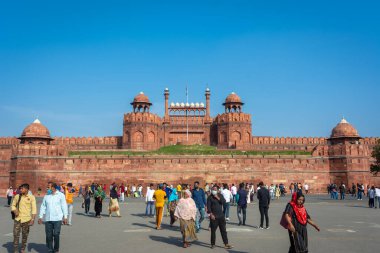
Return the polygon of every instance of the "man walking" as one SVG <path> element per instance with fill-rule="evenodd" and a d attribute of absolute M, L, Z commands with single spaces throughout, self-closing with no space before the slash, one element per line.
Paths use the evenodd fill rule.
<path fill-rule="evenodd" d="M 59 252 L 60 233 L 61 229 L 62 219 L 64 225 L 67 224 L 68 211 L 65 197 L 62 193 L 57 190 L 57 185 L 49 181 L 47 189 L 48 189 L 47 193 L 44 197 L 41 206 L 39 216 L 38 224 L 42 224 L 42 220 L 45 214 L 45 223 L 46 243 L 49 253 L 55 253 Z"/>
<path fill-rule="evenodd" d="M 159 189 L 154 192 L 153 199 L 157 200 L 156 201 L 156 228 L 157 230 L 161 230 L 161 225 L 163 214 L 163 212 L 165 200 L 167 197 L 165 191 L 161 190 L 163 189 L 163 184 L 159 184 Z"/>
<path fill-rule="evenodd" d="M 146 209 L 145 216 L 153 217 L 154 215 L 154 200 L 153 198 L 155 191 L 153 188 L 153 184 L 149 184 L 151 185 L 147 187 L 146 200 Z"/>
<path fill-rule="evenodd" d="M 245 225 L 246 219 L 247 200 L 247 192 L 244 188 L 244 183 L 240 183 L 239 185 L 239 189 L 236 196 L 237 206 L 237 214 L 239 221 L 239 226 L 241 225 Z"/>
<path fill-rule="evenodd" d="M 72 185 L 72 183 L 68 183 L 66 188 L 65 191 L 65 195 L 68 211 L 68 224 L 66 225 L 72 226 L 72 219 L 73 205 L 74 199 L 73 199 L 75 191 L 75 190 Z"/>
<path fill-rule="evenodd" d="M 266 225 L 266 229 L 269 229 L 269 221 L 268 212 L 270 201 L 270 197 L 268 189 L 265 188 L 263 182 L 261 182 L 259 183 L 260 189 L 257 193 L 257 197 L 259 201 L 259 209 L 261 218 L 260 219 L 260 229 L 263 229 L 263 225 L 264 217 L 265 216 Z"/>
<path fill-rule="evenodd" d="M 205 193 L 202 188 L 199 187 L 199 182 L 197 181 L 195 182 L 194 183 L 194 188 L 192 191 L 192 197 L 196 205 L 198 211 L 197 211 L 195 223 L 196 223 L 196 230 L 197 234 L 199 232 L 201 228 L 201 224 L 205 217 L 205 212 L 206 200 Z"/>
<path fill-rule="evenodd" d="M 207 212 L 210 216 L 211 236 L 211 248 L 215 248 L 216 235 L 216 231 L 218 227 L 219 227 L 223 241 L 224 244 L 226 249 L 230 249 L 234 247 L 228 244 L 228 240 L 226 228 L 226 223 L 223 211 L 223 206 L 225 202 L 225 200 L 222 194 L 218 193 L 218 189 L 217 185 L 212 187 L 211 195 L 208 197 L 207 202 Z"/>
<path fill-rule="evenodd" d="M 14 194 L 12 186 L 10 186 L 7 190 L 6 194 L 7 198 L 7 202 L 8 208 L 11 204 L 11 202 Z"/>
<path fill-rule="evenodd" d="M 232 206 L 235 205 L 236 205 L 236 200 L 237 188 L 233 183 L 231 187 L 231 192 L 233 197 L 232 200 Z"/>
<path fill-rule="evenodd" d="M 19 251 L 19 243 L 20 233 L 22 230 L 22 239 L 21 252 L 24 253 L 25 251 L 27 241 L 29 233 L 29 229 L 34 223 L 35 217 L 37 213 L 36 202 L 36 198 L 32 195 L 28 194 L 29 188 L 29 184 L 24 184 L 20 186 L 20 193 L 14 197 L 11 208 L 11 210 L 15 216 L 14 221 L 14 227 L 13 231 L 14 239 L 13 245 L 15 253 Z"/>
<path fill-rule="evenodd" d="M 344 183 L 342 182 L 339 188 L 340 194 L 340 200 L 344 200 L 345 198 L 346 187 Z"/>
<path fill-rule="evenodd" d="M 225 182 L 225 184 L 223 184 L 223 190 L 221 192 L 225 200 L 225 203 L 223 207 L 223 211 L 225 216 L 226 221 L 228 221 L 230 220 L 229 215 L 230 203 L 232 198 L 232 194 L 230 190 L 229 191 L 228 186 Z"/>

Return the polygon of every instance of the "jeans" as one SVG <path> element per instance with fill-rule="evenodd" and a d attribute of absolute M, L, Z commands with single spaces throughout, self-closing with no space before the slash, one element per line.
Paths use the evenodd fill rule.
<path fill-rule="evenodd" d="M 236 195 L 237 194 L 233 195 L 232 200 L 232 205 L 236 205 Z"/>
<path fill-rule="evenodd" d="M 374 205 L 376 209 L 378 205 L 379 209 L 380 207 L 380 196 L 376 196 L 375 198 L 375 202 Z"/>
<path fill-rule="evenodd" d="M 274 190 L 273 192 L 270 192 L 271 199 L 274 200 L 275 196 Z"/>
<path fill-rule="evenodd" d="M 228 244 L 228 241 L 226 227 L 226 222 L 224 217 L 219 217 L 221 218 L 215 218 L 214 220 L 210 220 L 211 234 L 211 245 L 215 245 L 216 237 L 216 231 L 219 226 L 220 231 L 223 241 L 224 244 Z"/>
<path fill-rule="evenodd" d="M 362 200 L 362 191 L 358 191 L 358 200 Z"/>
<path fill-rule="evenodd" d="M 68 210 L 68 224 L 71 225 L 72 223 L 72 216 L 73 208 L 73 204 L 67 204 Z"/>
<path fill-rule="evenodd" d="M 48 248 L 48 252 L 51 253 L 57 252 L 59 251 L 59 247 L 60 235 L 61 225 L 62 221 L 46 221 L 45 223 L 46 243 L 46 244 Z"/>
<path fill-rule="evenodd" d="M 12 197 L 13 196 L 7 196 L 7 203 L 9 207 L 11 205 Z"/>
<path fill-rule="evenodd" d="M 375 199 L 373 198 L 369 198 L 369 207 L 371 208 L 375 207 Z"/>
<path fill-rule="evenodd" d="M 146 204 L 146 210 L 145 215 L 148 216 L 153 216 L 154 214 L 154 201 L 148 201 Z"/>
<path fill-rule="evenodd" d="M 338 197 L 338 192 L 334 192 L 334 199 L 336 199 L 337 201 Z"/>
<path fill-rule="evenodd" d="M 246 219 L 246 208 L 247 208 L 246 206 L 244 207 L 238 205 L 237 208 L 237 214 L 239 222 L 239 224 L 241 224 L 245 225 Z"/>
<path fill-rule="evenodd" d="M 346 193 L 342 192 L 340 194 L 340 199 L 343 200 L 345 199 L 345 194 Z"/>
<path fill-rule="evenodd" d="M 195 222 L 196 228 L 198 231 L 201 227 L 201 224 L 205 217 L 205 209 L 204 207 L 202 208 L 198 208 L 197 215 L 196 213 L 196 218 Z"/>
<path fill-rule="evenodd" d="M 84 202 L 85 206 L 85 213 L 88 214 L 89 212 L 90 207 L 90 203 L 91 199 L 89 198 L 84 200 L 86 201 Z"/>
<path fill-rule="evenodd" d="M 225 218 L 229 218 L 229 214 L 230 204 L 229 202 L 226 202 L 223 207 L 223 212 L 225 216 Z"/>
<path fill-rule="evenodd" d="M 269 227 L 269 223 L 268 210 L 268 206 L 259 206 L 260 216 L 260 227 L 263 227 L 264 218 L 265 216 L 266 226 L 267 227 Z"/>

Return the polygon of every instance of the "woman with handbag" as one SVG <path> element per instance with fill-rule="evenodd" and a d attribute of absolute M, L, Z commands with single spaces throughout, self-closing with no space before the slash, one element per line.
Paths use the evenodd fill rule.
<path fill-rule="evenodd" d="M 288 229 L 290 244 L 289 253 L 308 253 L 308 246 L 307 223 L 314 227 L 318 231 L 320 231 L 319 227 L 312 221 L 304 206 L 305 198 L 303 194 L 299 192 L 294 192 L 292 196 L 292 200 L 287 205 L 283 214 L 283 217 L 281 221 L 281 225 Z"/>

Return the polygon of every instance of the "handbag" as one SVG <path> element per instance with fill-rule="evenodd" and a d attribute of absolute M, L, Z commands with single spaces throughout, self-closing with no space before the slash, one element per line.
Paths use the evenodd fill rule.
<path fill-rule="evenodd" d="M 286 213 L 284 212 L 280 221 L 280 225 L 285 229 L 289 229 L 289 225 L 288 221 L 286 217 Z"/>
<path fill-rule="evenodd" d="M 16 206 L 17 210 L 19 210 L 19 204 L 21 199 L 21 195 L 19 193 L 19 198 L 17 203 Z M 15 213 L 12 211 L 11 210 L 11 215 L 13 221 L 16 217 Z"/>

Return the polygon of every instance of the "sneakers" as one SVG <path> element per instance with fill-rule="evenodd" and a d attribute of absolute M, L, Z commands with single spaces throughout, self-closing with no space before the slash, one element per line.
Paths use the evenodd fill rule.
<path fill-rule="evenodd" d="M 230 221 L 230 218 L 226 218 L 226 221 Z"/>
<path fill-rule="evenodd" d="M 264 229 L 264 228 L 260 226 L 259 229 Z"/>
<path fill-rule="evenodd" d="M 268 226 L 264 229 L 270 229 L 270 227 Z"/>
<path fill-rule="evenodd" d="M 212 250 L 215 246 L 216 245 L 211 245 L 210 247 Z"/>

